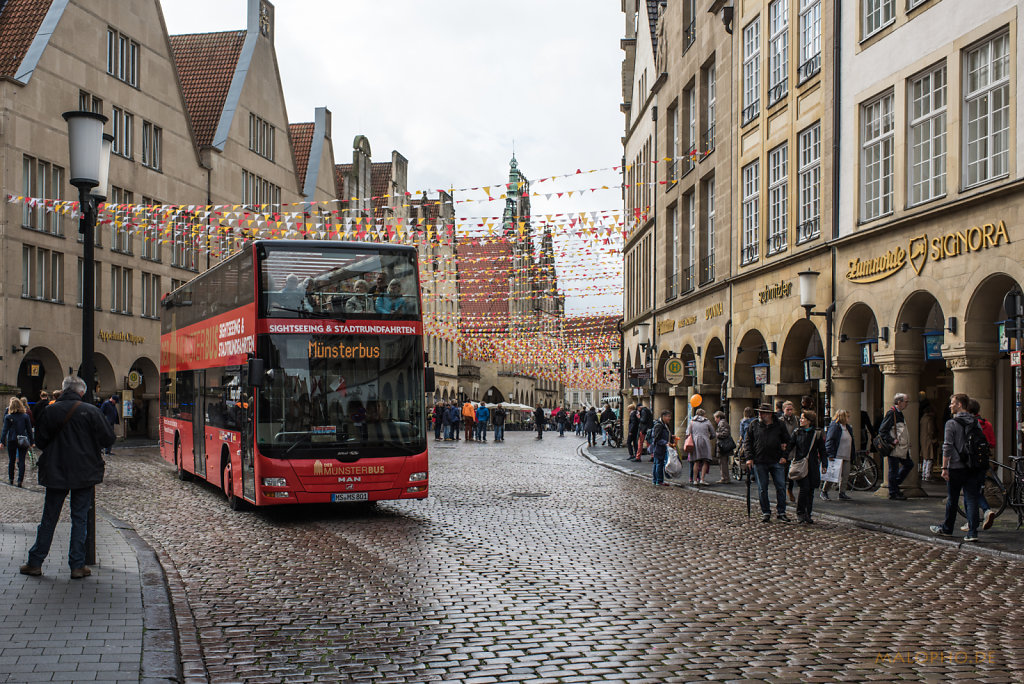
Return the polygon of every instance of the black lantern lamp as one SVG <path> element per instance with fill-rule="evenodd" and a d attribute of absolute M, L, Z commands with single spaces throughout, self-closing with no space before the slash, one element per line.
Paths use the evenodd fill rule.
<path fill-rule="evenodd" d="M 763 386 L 769 383 L 769 363 L 758 363 L 751 366 L 754 376 L 755 385 Z"/>

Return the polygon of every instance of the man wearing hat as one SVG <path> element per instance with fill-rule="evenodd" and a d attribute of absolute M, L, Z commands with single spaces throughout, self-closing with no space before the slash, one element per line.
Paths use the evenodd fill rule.
<path fill-rule="evenodd" d="M 760 506 L 762 513 L 762 522 L 770 522 L 771 512 L 768 495 L 768 486 L 769 476 L 774 482 L 776 491 L 777 517 L 780 521 L 789 522 L 786 512 L 786 467 L 787 461 L 784 455 L 787 451 L 789 435 L 783 424 L 776 419 L 775 413 L 770 404 L 764 403 L 757 408 L 758 419 L 751 423 L 747 433 L 747 467 L 753 466 L 758 485 Z"/>

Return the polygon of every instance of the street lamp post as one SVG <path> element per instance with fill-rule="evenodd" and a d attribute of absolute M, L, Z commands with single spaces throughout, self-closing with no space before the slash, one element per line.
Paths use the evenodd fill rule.
<path fill-rule="evenodd" d="M 824 375 L 826 386 L 825 392 L 823 425 L 829 421 L 831 414 L 831 405 L 832 383 L 831 372 L 832 356 L 833 318 L 835 307 L 834 299 L 824 311 L 817 312 L 813 310 L 816 304 L 817 279 L 821 273 L 809 270 L 798 273 L 800 286 L 800 299 L 808 320 L 813 316 L 820 316 L 825 318 L 826 326 L 826 334 L 824 368 Z"/>
<path fill-rule="evenodd" d="M 80 232 L 83 236 L 82 325 L 82 358 L 78 375 L 86 384 L 83 400 L 92 403 L 94 382 L 94 357 L 95 275 L 94 236 L 99 202 L 105 201 L 109 166 L 109 158 L 113 137 L 102 132 L 108 117 L 87 111 L 70 111 L 62 114 L 68 126 L 70 183 L 79 190 Z M 86 565 L 95 565 L 95 501 L 89 512 L 86 545 Z M 93 189 L 98 189 L 98 194 L 93 194 Z"/>

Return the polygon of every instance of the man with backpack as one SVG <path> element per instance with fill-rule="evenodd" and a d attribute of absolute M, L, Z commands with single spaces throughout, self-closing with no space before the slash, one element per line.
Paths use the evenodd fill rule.
<path fill-rule="evenodd" d="M 643 405 L 642 400 L 638 400 L 637 406 L 639 426 L 638 439 L 638 443 L 636 451 L 636 459 L 638 462 L 643 460 L 644 448 L 648 432 L 654 425 L 653 413 L 650 408 Z"/>
<path fill-rule="evenodd" d="M 942 476 L 947 482 L 947 495 L 945 517 L 942 525 L 933 525 L 929 527 L 933 533 L 945 536 L 952 536 L 956 520 L 959 498 L 963 491 L 967 519 L 969 527 L 965 542 L 978 542 L 979 496 L 989 465 L 990 449 L 982 428 L 974 416 L 969 412 L 970 399 L 966 394 L 958 393 L 951 396 L 950 409 L 953 417 L 945 423 L 942 451 Z"/>

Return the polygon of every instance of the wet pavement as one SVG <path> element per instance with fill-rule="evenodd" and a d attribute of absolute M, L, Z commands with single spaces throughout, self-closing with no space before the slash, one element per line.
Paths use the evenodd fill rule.
<path fill-rule="evenodd" d="M 220 492 L 201 484 L 179 482 L 153 449 L 115 452 L 99 504 L 136 528 L 155 550 L 166 571 L 176 616 L 186 682 L 441 681 L 493 682 L 882 681 L 1021 681 L 1024 664 L 1024 563 L 859 529 L 848 523 L 824 521 L 812 527 L 748 521 L 743 502 L 673 487 L 656 487 L 586 460 L 578 450 L 582 440 L 548 433 L 539 444 L 530 433 L 508 433 L 506 443 L 432 444 L 430 499 L 378 505 L 376 510 L 354 507 L 307 507 L 232 513 Z"/>

